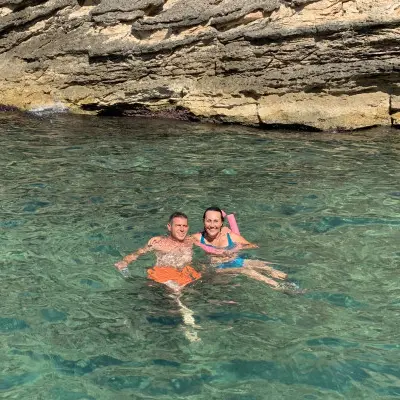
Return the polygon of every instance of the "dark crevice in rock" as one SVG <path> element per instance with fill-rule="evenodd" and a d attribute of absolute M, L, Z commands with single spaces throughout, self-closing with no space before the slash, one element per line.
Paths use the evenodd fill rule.
<path fill-rule="evenodd" d="M 41 61 L 38 58 L 34 57 L 22 57 L 21 59 L 28 64 L 32 64 L 33 63 Z"/>
<path fill-rule="evenodd" d="M 96 111 L 99 116 L 138 117 L 169 119 L 193 122 L 200 122 L 200 118 L 195 115 L 186 108 L 179 106 L 173 106 L 168 108 L 153 110 L 143 104 L 137 103 L 132 104 L 126 103 L 120 103 L 110 106 L 100 106 L 97 104 L 87 104 L 82 106 L 82 109 L 86 111 Z"/>
<path fill-rule="evenodd" d="M 281 2 L 291 7 L 298 7 L 302 6 L 303 7 L 311 3 L 317 2 L 320 0 L 281 0 Z"/>
<path fill-rule="evenodd" d="M 13 12 L 17 12 L 25 9 L 29 7 L 34 7 L 45 3 L 49 0 L 25 0 L 21 2 L 20 3 L 10 7 L 13 11 Z"/>
<path fill-rule="evenodd" d="M 9 105 L 1 104 L 0 105 L 0 112 L 15 112 L 20 110 L 17 107 Z"/>
<path fill-rule="evenodd" d="M 338 134 L 347 133 L 360 132 L 367 131 L 374 128 L 378 128 L 380 126 L 378 125 L 368 125 L 370 126 L 366 126 L 355 128 L 347 128 L 338 126 L 338 127 L 326 130 L 327 131 L 322 131 L 322 132 L 330 134 Z"/>
<path fill-rule="evenodd" d="M 256 46 L 263 46 L 272 43 L 276 43 L 285 42 L 292 39 L 297 39 L 300 37 L 316 37 L 320 40 L 337 35 L 350 34 L 351 36 L 360 35 L 372 35 L 382 30 L 396 28 L 400 26 L 400 19 L 385 22 L 379 21 L 347 22 L 331 22 L 315 26 L 297 28 L 275 29 L 269 28 L 244 34 L 244 38 L 252 44 Z"/>
<path fill-rule="evenodd" d="M 381 39 L 370 42 L 369 44 L 372 48 L 376 48 L 378 51 L 378 55 L 381 53 L 398 56 L 399 55 L 400 37 L 395 37 L 397 38 L 381 38 Z"/>
<path fill-rule="evenodd" d="M 373 93 L 378 90 L 384 92 L 393 93 L 394 88 L 399 81 L 400 77 L 399 72 L 387 71 L 389 72 L 377 72 L 365 74 L 361 74 L 351 80 L 355 83 L 357 89 L 357 93 Z"/>
<path fill-rule="evenodd" d="M 150 17 L 156 16 L 157 14 L 161 13 L 163 9 L 163 5 L 161 4 L 157 4 L 150 4 L 143 10 L 146 15 Z"/>
<path fill-rule="evenodd" d="M 312 126 L 305 125 L 301 124 L 291 124 L 271 123 L 271 124 L 260 122 L 258 126 L 264 130 L 288 130 L 306 132 L 321 132 L 323 131 L 319 129 Z"/>
<path fill-rule="evenodd" d="M 129 58 L 129 56 L 120 54 L 107 54 L 103 55 L 88 56 L 88 61 L 89 65 L 98 64 L 105 64 L 108 62 L 113 63 L 117 63 L 115 64 L 126 62 Z"/>
<path fill-rule="evenodd" d="M 83 7 L 84 6 L 96 6 L 100 4 L 101 2 L 101 0 L 77 0 L 79 5 L 79 6 Z"/>
<path fill-rule="evenodd" d="M 251 90 L 243 90 L 239 91 L 239 93 L 246 97 L 247 97 L 251 98 L 255 100 L 259 100 L 261 98 L 261 94 L 256 92 L 257 91 L 253 90 L 249 89 Z"/>
<path fill-rule="evenodd" d="M 166 0 L 92 0 L 92 3 L 97 3 L 98 5 L 95 9 L 91 10 L 93 15 L 106 15 L 110 13 L 132 13 L 139 12 L 143 15 L 148 14 L 146 15 L 152 14 L 156 12 L 160 13 L 163 9 L 163 6 Z M 90 0 L 85 0 L 86 3 L 90 2 Z"/>
<path fill-rule="evenodd" d="M 184 32 L 188 30 L 188 28 L 184 26 L 185 27 L 176 27 L 168 28 L 170 35 L 175 35 L 177 36 Z M 203 25 L 199 25 L 200 28 L 205 26 Z"/>
<path fill-rule="evenodd" d="M 371 33 L 375 33 L 376 31 L 388 29 L 398 28 L 400 25 L 400 20 L 396 20 L 384 22 L 380 21 L 368 21 L 359 23 L 355 23 L 351 24 L 349 29 L 353 30 L 358 34 L 370 35 Z"/>
<path fill-rule="evenodd" d="M 205 116 L 198 116 L 201 122 L 204 123 L 218 124 L 225 125 L 234 125 L 249 126 L 257 128 L 259 127 L 258 123 L 254 122 L 243 122 L 239 120 L 235 117 L 221 114 L 213 114 L 215 115 Z"/>
<path fill-rule="evenodd" d="M 304 88 L 304 93 L 321 93 L 326 89 L 326 85 L 324 84 L 314 84 L 316 85 L 306 86 Z"/>

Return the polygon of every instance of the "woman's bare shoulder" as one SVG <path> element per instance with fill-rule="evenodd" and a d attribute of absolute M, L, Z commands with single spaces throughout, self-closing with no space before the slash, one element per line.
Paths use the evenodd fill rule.
<path fill-rule="evenodd" d="M 223 226 L 221 230 L 221 233 L 224 234 L 228 233 L 232 233 L 231 229 L 227 227 Z"/>

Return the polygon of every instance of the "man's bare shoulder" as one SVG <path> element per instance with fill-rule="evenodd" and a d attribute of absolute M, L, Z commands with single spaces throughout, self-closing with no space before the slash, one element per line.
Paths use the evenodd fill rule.
<path fill-rule="evenodd" d="M 166 238 L 162 236 L 155 236 L 157 237 L 153 237 L 148 241 L 147 245 L 148 247 L 152 247 L 156 249 L 157 248 L 164 245 L 162 244 L 166 242 L 165 241 Z"/>
<path fill-rule="evenodd" d="M 185 238 L 183 242 L 186 246 L 191 246 L 197 241 L 194 237 L 193 235 L 190 236 Z"/>

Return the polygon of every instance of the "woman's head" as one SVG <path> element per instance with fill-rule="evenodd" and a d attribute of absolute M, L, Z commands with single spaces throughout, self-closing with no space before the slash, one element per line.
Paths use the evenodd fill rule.
<path fill-rule="evenodd" d="M 221 221 L 224 222 L 224 219 L 222 210 L 218 207 L 210 207 L 206 209 L 203 215 L 203 222 L 204 222 L 206 218 L 206 214 L 209 212 L 218 212 L 220 215 Z"/>
<path fill-rule="evenodd" d="M 217 207 L 210 207 L 205 210 L 203 217 L 204 230 L 207 235 L 211 237 L 217 236 L 220 232 L 223 225 L 224 219 L 223 214 L 221 209 Z"/>

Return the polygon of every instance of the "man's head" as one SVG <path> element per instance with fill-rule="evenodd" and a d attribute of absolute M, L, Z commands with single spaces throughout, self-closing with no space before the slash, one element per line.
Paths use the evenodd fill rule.
<path fill-rule="evenodd" d="M 171 237 L 176 240 L 181 241 L 185 239 L 189 229 L 188 222 L 188 217 L 183 213 L 179 212 L 175 212 L 170 216 L 169 221 L 167 227 Z"/>

